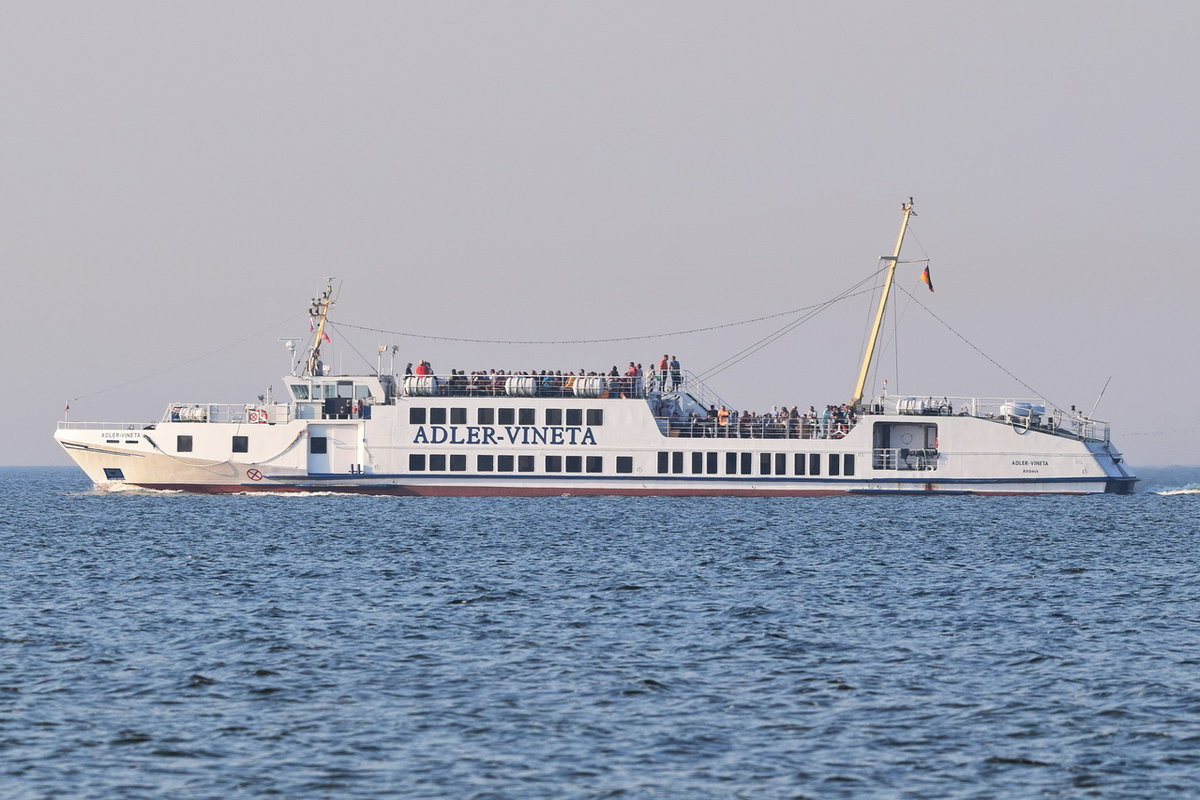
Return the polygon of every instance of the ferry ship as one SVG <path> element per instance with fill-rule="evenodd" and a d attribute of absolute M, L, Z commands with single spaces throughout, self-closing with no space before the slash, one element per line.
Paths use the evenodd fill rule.
<path fill-rule="evenodd" d="M 331 375 L 320 355 L 335 298 L 331 281 L 310 308 L 311 340 L 284 381 L 286 400 L 243 404 L 171 403 L 158 421 L 133 423 L 60 421 L 54 437 L 101 490 L 149 489 L 206 493 L 329 492 L 414 496 L 542 496 L 559 495 L 788 496 L 916 494 L 1049 494 L 1130 493 L 1136 481 L 1111 441 L 1108 424 L 1075 411 L 1052 408 L 1040 399 L 894 396 L 863 398 L 913 206 L 911 199 L 902 206 L 903 217 L 893 255 L 884 258 L 887 270 L 854 392 L 840 408 L 754 417 L 732 413 L 692 374 L 671 368 L 651 379 L 636 375 L 432 374 L 419 365 L 416 374 Z"/>

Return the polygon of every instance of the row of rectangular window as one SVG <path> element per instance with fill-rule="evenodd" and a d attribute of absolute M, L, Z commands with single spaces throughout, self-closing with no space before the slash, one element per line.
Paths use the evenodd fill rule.
<path fill-rule="evenodd" d="M 819 476 L 821 472 L 821 454 L 815 453 L 806 454 L 800 453 L 790 454 L 792 469 L 789 474 L 789 453 L 758 453 L 758 472 L 754 471 L 754 454 L 747 452 L 725 452 L 724 457 L 724 475 L 770 475 Z M 691 452 L 690 474 L 720 474 L 720 452 Z M 680 451 L 659 451 L 657 457 L 657 473 L 662 474 L 685 474 L 685 453 Z M 855 454 L 828 454 L 828 476 L 855 475 Z"/>
<path fill-rule="evenodd" d="M 476 472 L 536 472 L 536 455 L 499 455 L 481 454 L 476 456 Z M 603 456 L 572 456 L 544 455 L 543 469 L 544 473 L 603 473 Z M 414 472 L 425 471 L 466 471 L 468 462 L 466 454 L 433 454 L 409 453 L 409 470 Z M 627 474 L 633 472 L 633 459 L 629 456 L 617 456 L 616 461 L 616 473 Z"/>
<path fill-rule="evenodd" d="M 240 435 L 234 435 L 232 439 L 231 449 L 233 453 L 248 453 L 248 436 Z M 192 452 L 193 448 L 193 435 L 177 435 L 176 452 Z"/>
<path fill-rule="evenodd" d="M 583 426 L 594 427 L 603 425 L 603 409 L 593 408 L 546 408 L 543 425 L 577 427 Z M 476 410 L 475 425 L 537 425 L 537 409 L 504 407 L 499 408 L 481 407 Z M 416 425 L 468 425 L 468 409 L 463 407 L 409 407 L 409 423 Z"/>

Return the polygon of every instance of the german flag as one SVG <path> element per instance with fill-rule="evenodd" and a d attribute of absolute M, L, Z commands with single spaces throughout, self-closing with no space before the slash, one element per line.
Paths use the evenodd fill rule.
<path fill-rule="evenodd" d="M 931 280 L 930 273 L 928 266 L 924 268 L 924 269 L 920 277 L 921 281 L 925 283 L 928 287 L 931 292 L 933 292 L 934 288 Z"/>

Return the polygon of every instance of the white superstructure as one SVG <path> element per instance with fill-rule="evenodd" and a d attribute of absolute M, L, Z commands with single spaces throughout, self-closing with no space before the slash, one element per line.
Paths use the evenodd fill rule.
<path fill-rule="evenodd" d="M 248 404 L 171 403 L 160 420 L 149 423 L 60 422 L 54 437 L 100 488 L 134 487 L 199 492 L 326 491 L 405 495 L 721 495 L 776 496 L 903 493 L 1009 494 L 1130 492 L 1135 482 L 1110 440 L 1108 425 L 1075 412 L 1050 408 L 1041 400 L 1016 398 L 878 397 L 864 404 L 862 394 L 912 203 L 904 204 L 904 218 L 855 394 L 839 415 L 740 418 L 718 409 L 704 385 L 685 372 L 656 384 L 621 376 L 459 375 L 327 375 L 319 354 L 333 297 L 329 286 L 312 306 L 313 339 L 295 375 L 285 377 L 286 401 Z"/>

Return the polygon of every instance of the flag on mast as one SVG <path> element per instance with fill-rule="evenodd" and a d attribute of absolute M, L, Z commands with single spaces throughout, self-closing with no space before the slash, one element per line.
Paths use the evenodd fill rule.
<path fill-rule="evenodd" d="M 924 269 L 921 275 L 921 279 L 928 287 L 931 292 L 935 291 L 934 290 L 930 275 L 929 267 L 927 265 Z"/>

